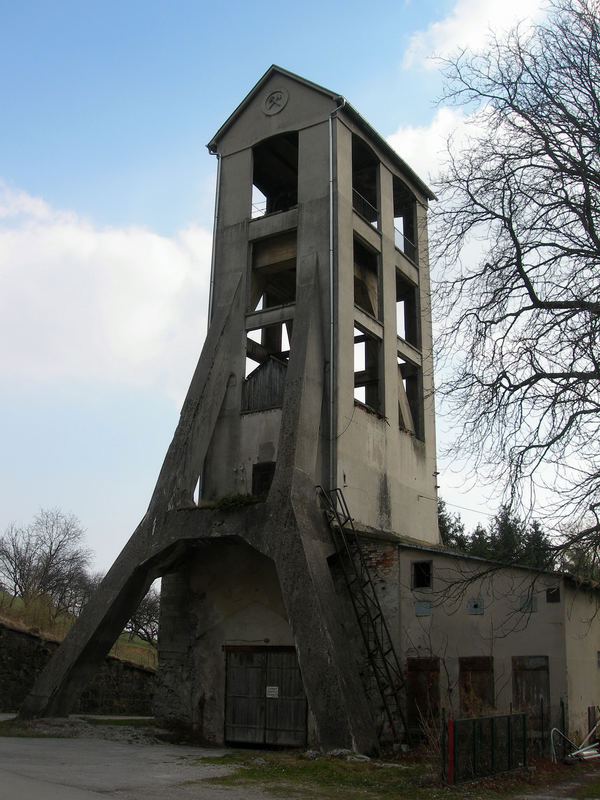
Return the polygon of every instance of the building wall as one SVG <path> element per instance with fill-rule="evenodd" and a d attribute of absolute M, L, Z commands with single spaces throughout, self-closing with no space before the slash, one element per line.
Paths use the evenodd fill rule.
<path fill-rule="evenodd" d="M 587 708 L 597 704 L 600 693 L 600 670 L 598 666 L 598 643 L 600 639 L 600 620 L 597 615 L 598 599 L 594 591 L 574 587 L 558 575 L 508 567 L 500 568 L 482 560 L 457 558 L 426 549 L 406 548 L 400 546 L 400 624 L 403 658 L 436 656 L 440 658 L 440 693 L 442 705 L 460 714 L 459 683 L 459 657 L 492 656 L 494 671 L 495 706 L 496 711 L 506 711 L 516 702 L 513 658 L 517 657 L 526 662 L 542 656 L 548 657 L 549 687 L 552 725 L 561 725 L 560 700 L 565 700 L 568 729 L 572 735 L 587 732 Z M 413 563 L 431 560 L 433 572 L 433 583 L 431 589 L 414 589 L 412 572 Z M 547 590 L 557 588 L 561 594 L 559 603 L 548 602 Z M 483 605 L 483 614 L 469 613 L 468 607 L 475 600 Z"/>
<path fill-rule="evenodd" d="M 258 450 L 274 440 L 277 426 L 270 424 L 269 436 L 260 442 L 261 412 L 240 421 L 240 402 L 245 364 L 245 328 L 261 324 L 261 314 L 247 310 L 253 244 L 281 231 L 297 230 L 297 280 L 316 263 L 322 303 L 312 310 L 322 333 L 327 355 L 324 366 L 325 387 L 321 419 L 314 422 L 322 428 L 315 483 L 343 486 L 359 523 L 429 543 L 437 543 L 435 433 L 432 393 L 431 327 L 426 216 L 427 200 L 373 140 L 368 141 L 378 159 L 379 226 L 375 230 L 353 208 L 352 137 L 366 138 L 342 108 L 332 121 L 333 183 L 330 187 L 330 115 L 336 103 L 288 77 L 278 76 L 247 104 L 219 142 L 221 163 L 218 220 L 215 243 L 214 303 L 217 307 L 234 280 L 241 283 L 233 308 L 236 318 L 230 332 L 231 380 L 207 456 L 202 483 L 204 496 L 208 499 L 236 491 L 250 490 L 250 465 L 260 460 Z M 298 131 L 298 208 L 250 220 L 254 145 L 276 134 Z M 381 372 L 382 413 L 377 415 L 354 403 L 354 354 L 353 331 L 357 319 L 381 339 Z M 374 320 L 354 305 L 353 243 L 355 235 L 380 254 L 381 318 Z M 419 366 L 422 383 L 422 430 L 417 437 L 398 426 L 398 352 L 408 354 Z M 415 197 L 419 256 L 416 263 L 394 246 L 393 179 L 402 181 Z M 416 285 L 418 294 L 420 342 L 418 349 L 397 337 L 396 330 L 396 272 Z M 333 193 L 333 275 L 335 404 L 334 431 L 329 431 L 330 243 L 330 188 Z M 262 110 L 263 97 L 276 88 L 284 88 L 290 97 L 282 112 L 268 117 Z M 329 448 L 333 442 L 334 479 L 329 479 Z M 294 311 L 283 305 L 280 319 L 287 319 Z"/>
<path fill-rule="evenodd" d="M 356 128 L 356 117 L 336 108 L 337 101 L 287 76 L 277 74 L 243 104 L 236 119 L 218 140 L 220 170 L 214 262 L 213 317 L 220 308 L 232 312 L 222 342 L 230 378 L 201 473 L 201 500 L 252 491 L 253 464 L 277 460 L 282 413 L 277 408 L 248 412 L 242 409 L 247 352 L 247 332 L 281 323 L 294 325 L 297 301 L 256 309 L 254 294 L 260 294 L 263 277 L 252 273 L 255 256 L 280 241 L 269 238 L 296 231 L 296 293 L 311 282 L 305 279 L 316 271 L 319 301 L 311 308 L 313 329 L 320 331 L 323 358 L 314 359 L 303 380 L 317 388 L 308 399 L 318 434 L 317 454 L 303 452 L 308 442 L 299 440 L 294 467 L 309 475 L 310 483 L 344 487 L 353 516 L 363 525 L 425 542 L 437 543 L 435 436 L 431 387 L 431 328 L 425 219 L 426 200 L 408 180 L 407 187 L 416 196 L 419 237 L 418 264 L 394 247 L 393 183 L 407 174 L 400 161 L 378 149 L 377 182 L 382 221 L 377 231 L 353 210 L 352 173 L 352 136 L 366 136 Z M 273 563 L 240 542 L 216 541 L 202 547 L 163 582 L 157 715 L 168 723 L 192 728 L 200 738 L 217 744 L 223 741 L 225 697 L 225 646 L 240 644 L 289 645 L 293 644 Z M 298 132 L 297 207 L 251 219 L 252 184 L 262 149 L 252 149 L 276 134 Z M 375 414 L 354 402 L 354 324 L 356 320 L 380 339 L 381 414 Z M 370 318 L 354 304 L 354 235 L 380 254 L 381 319 Z M 418 435 L 399 426 L 398 353 L 408 353 L 420 369 L 423 396 L 423 423 Z M 420 348 L 399 340 L 396 330 L 396 273 L 412 281 L 418 293 Z M 392 536 L 384 554 L 372 551 L 381 575 L 382 603 L 392 620 L 400 618 L 397 563 Z M 280 114 L 264 115 L 263 100 L 275 88 L 285 90 L 290 98 Z M 266 261 L 263 266 L 277 273 L 277 261 Z M 348 636 L 354 637 L 354 621 L 348 620 Z M 330 145 L 334 149 L 330 184 Z M 330 358 L 330 336 L 333 340 L 333 367 Z M 330 475 L 330 448 L 333 452 L 333 471 Z M 400 642 L 399 626 L 391 634 Z M 331 254 L 330 223 L 334 234 Z"/>
<path fill-rule="evenodd" d="M 283 604 L 278 578 L 272 561 L 245 544 L 230 540 L 221 540 L 200 548 L 177 573 L 163 578 L 161 605 L 159 663 L 155 715 L 169 726 L 190 728 L 200 740 L 221 745 L 224 740 L 225 682 L 225 647 L 235 645 L 258 646 L 290 646 L 294 644 Z"/>
<path fill-rule="evenodd" d="M 426 198 L 417 197 L 418 230 L 420 243 L 418 267 L 394 246 L 393 212 L 390 207 L 392 175 L 400 176 L 381 152 L 377 154 L 380 159 L 380 190 L 381 224 L 376 231 L 352 207 L 352 137 L 361 135 L 344 117 L 336 125 L 336 200 L 337 222 L 336 249 L 336 354 L 337 415 L 336 426 L 337 485 L 343 487 L 350 507 L 358 523 L 433 544 L 438 543 L 436 488 L 435 429 L 433 407 L 428 254 L 426 232 Z M 382 414 L 376 415 L 354 401 L 354 351 L 353 330 L 356 321 L 381 341 L 381 379 L 383 383 Z M 398 370 L 397 355 L 400 350 L 410 353 L 420 363 L 423 383 L 423 435 L 419 437 L 400 429 L 398 422 Z M 356 236 L 379 254 L 380 269 L 381 313 L 379 319 L 371 318 L 354 304 L 353 243 Z M 417 349 L 399 339 L 396 330 L 396 269 L 418 285 L 420 313 L 421 348 Z"/>
<path fill-rule="evenodd" d="M 599 706 L 600 698 L 600 621 L 598 617 L 600 609 L 600 599 L 596 590 L 565 581 L 563 585 L 565 601 L 563 607 L 564 617 L 568 691 L 567 691 L 570 726 L 570 735 L 583 738 L 588 729 L 587 708 Z"/>

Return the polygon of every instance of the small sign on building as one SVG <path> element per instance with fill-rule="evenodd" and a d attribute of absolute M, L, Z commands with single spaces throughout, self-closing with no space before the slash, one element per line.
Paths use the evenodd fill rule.
<path fill-rule="evenodd" d="M 277 686 L 266 686 L 266 697 L 268 698 L 272 698 L 276 699 L 279 698 L 279 687 Z"/>

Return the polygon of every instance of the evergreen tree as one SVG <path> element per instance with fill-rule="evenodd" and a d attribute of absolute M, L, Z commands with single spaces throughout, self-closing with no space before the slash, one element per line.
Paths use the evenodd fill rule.
<path fill-rule="evenodd" d="M 438 500 L 438 525 L 442 544 L 451 549 L 464 552 L 468 552 L 469 538 L 465 532 L 465 528 L 459 514 L 451 514 L 447 509 L 445 501 L 440 498 Z"/>

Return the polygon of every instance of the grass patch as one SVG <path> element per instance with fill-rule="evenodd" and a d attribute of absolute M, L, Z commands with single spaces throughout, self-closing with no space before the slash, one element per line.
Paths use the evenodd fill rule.
<path fill-rule="evenodd" d="M 54 609 L 46 598 L 34 598 L 27 606 L 20 597 L 14 597 L 0 589 L 0 619 L 10 623 L 14 623 L 33 633 L 53 639 L 62 641 L 76 620 L 71 614 L 56 614 Z M 109 654 L 123 660 L 127 660 L 139 665 L 156 669 L 157 665 L 157 647 L 135 636 L 132 639 L 128 633 L 122 633 L 111 649 Z"/>
<path fill-rule="evenodd" d="M 135 636 L 131 641 L 128 634 L 121 634 L 115 645 L 111 649 L 110 654 L 120 659 L 127 660 L 142 666 L 153 668 L 157 668 L 157 648 L 149 643 L 142 640 Z"/>
<path fill-rule="evenodd" d="M 199 507 L 204 509 L 229 510 L 234 510 L 259 503 L 264 501 L 265 498 L 251 494 L 228 494 L 214 500 L 204 500 L 200 502 Z"/>
<path fill-rule="evenodd" d="M 354 762 L 323 756 L 311 761 L 303 758 L 297 751 L 273 752 L 243 750 L 230 753 L 222 757 L 200 757 L 196 762 L 232 768 L 232 774 L 204 779 L 212 784 L 223 786 L 254 786 L 276 797 L 312 800 L 316 796 L 321 800 L 503 800 L 574 778 L 573 769 L 543 761 L 539 763 L 533 773 L 510 773 L 454 787 L 443 785 L 440 780 L 437 766 L 425 761 L 384 761 Z M 576 796 L 583 798 L 600 798 L 600 780 L 585 785 Z M 582 783 L 587 778 L 582 774 Z"/>
<path fill-rule="evenodd" d="M 456 792 L 437 784 L 436 776 L 428 764 L 409 762 L 349 762 L 343 759 L 322 756 L 314 760 L 303 759 L 297 752 L 270 753 L 263 751 L 244 751 L 228 754 L 219 758 L 201 758 L 198 762 L 237 768 L 233 774 L 207 779 L 210 783 L 223 786 L 235 786 L 253 784 L 276 796 L 288 798 L 313 798 L 317 793 L 320 800 L 435 800 L 463 798 L 468 794 L 463 790 Z"/>
<path fill-rule="evenodd" d="M 594 799 L 600 797 L 600 777 L 593 780 L 586 785 L 580 788 L 573 792 L 573 796 L 579 798 L 589 798 Z"/>

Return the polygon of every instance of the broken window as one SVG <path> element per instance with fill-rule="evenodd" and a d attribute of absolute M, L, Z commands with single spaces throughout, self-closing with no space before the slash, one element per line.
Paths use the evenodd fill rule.
<path fill-rule="evenodd" d="M 396 298 L 397 320 L 397 335 L 414 346 L 419 347 L 419 322 L 417 292 L 417 287 L 403 276 L 398 269 L 396 272 Z"/>
<path fill-rule="evenodd" d="M 355 238 L 353 251 L 354 269 L 354 303 L 363 311 L 376 318 L 380 318 L 379 263 L 379 258 L 378 254 Z"/>
<path fill-rule="evenodd" d="M 393 191 L 395 238 L 395 244 L 397 248 L 413 261 L 417 262 L 416 217 L 416 199 L 405 184 L 396 176 L 393 176 Z"/>
<path fill-rule="evenodd" d="M 268 493 L 274 476 L 276 463 L 272 461 L 266 462 L 258 462 L 252 465 L 252 494 L 258 497 L 266 497 Z"/>
<path fill-rule="evenodd" d="M 380 352 L 381 344 L 380 340 L 355 325 L 354 332 L 354 399 L 379 414 L 383 414 L 383 389 L 380 383 Z"/>
<path fill-rule="evenodd" d="M 423 399 L 421 369 L 398 354 L 397 358 L 398 364 L 398 402 L 399 424 L 400 429 L 413 434 L 420 439 L 424 438 L 423 421 Z"/>
<path fill-rule="evenodd" d="M 242 388 L 242 411 L 262 411 L 282 406 L 289 354 L 292 323 L 287 322 L 256 329 L 248 332 L 246 342 L 246 363 L 245 378 Z"/>
<path fill-rule="evenodd" d="M 253 174 L 252 217 L 258 217 L 263 215 L 287 210 L 297 204 L 298 168 L 298 132 L 292 132 L 271 137 L 253 148 Z"/>
<path fill-rule="evenodd" d="M 432 584 L 432 561 L 415 561 L 411 563 L 411 585 L 413 589 L 418 589 L 431 588 Z"/>
<path fill-rule="evenodd" d="M 560 587 L 550 587 L 546 589 L 546 603 L 560 603 Z"/>
<path fill-rule="evenodd" d="M 353 134 L 352 141 L 352 172 L 353 208 L 365 219 L 375 227 L 378 227 L 378 173 L 379 161 L 373 152 L 363 140 Z"/>
<path fill-rule="evenodd" d="M 292 231 L 255 241 L 252 246 L 252 269 L 250 285 L 250 299 L 249 306 L 251 310 L 261 310 L 276 306 L 295 302 L 296 292 L 296 231 Z"/>

